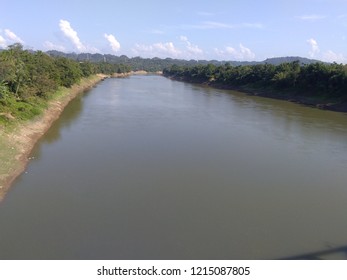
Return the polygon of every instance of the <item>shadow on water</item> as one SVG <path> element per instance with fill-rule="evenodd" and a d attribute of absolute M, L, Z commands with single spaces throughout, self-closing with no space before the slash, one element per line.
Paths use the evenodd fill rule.
<path fill-rule="evenodd" d="M 282 260 L 323 260 L 327 259 L 336 260 L 347 260 L 347 244 L 346 246 L 336 247 L 314 252 L 297 255 L 292 256 L 283 258 L 280 259 Z"/>
<path fill-rule="evenodd" d="M 64 127 L 69 127 L 73 122 L 81 113 L 83 109 L 83 104 L 82 99 L 90 93 L 90 91 L 86 91 L 83 95 L 78 95 L 75 99 L 70 102 L 64 110 L 64 111 L 59 118 L 59 121 L 54 122 L 52 126 L 47 132 L 43 138 L 42 137 L 43 142 L 52 143 L 60 139 L 61 135 L 61 129 Z"/>

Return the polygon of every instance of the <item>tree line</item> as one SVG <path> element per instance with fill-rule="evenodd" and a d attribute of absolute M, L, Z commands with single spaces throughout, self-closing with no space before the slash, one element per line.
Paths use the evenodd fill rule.
<path fill-rule="evenodd" d="M 6 123 L 10 119 L 28 119 L 35 115 L 39 114 L 46 101 L 61 87 L 70 87 L 82 78 L 98 73 L 102 73 L 107 74 L 129 72 L 131 67 L 121 64 L 114 64 L 102 62 L 96 63 L 86 62 L 80 62 L 63 57 L 53 57 L 41 51 L 34 51 L 24 50 L 22 45 L 17 43 L 0 52 L 0 123 Z"/>
<path fill-rule="evenodd" d="M 64 57 L 72 59 L 81 62 L 88 61 L 94 63 L 106 62 L 113 64 L 122 64 L 129 65 L 133 71 L 143 70 L 149 72 L 157 72 L 169 67 L 174 64 L 182 66 L 192 66 L 200 64 L 205 65 L 209 63 L 219 65 L 224 63 L 219 61 L 194 60 L 190 60 L 167 58 L 161 58 L 155 57 L 151 58 L 133 57 L 131 58 L 125 55 L 118 56 L 110 54 L 90 53 L 67 53 L 54 50 L 46 51 L 50 56 L 57 57 Z"/>
<path fill-rule="evenodd" d="M 279 95 L 284 92 L 293 95 L 297 95 L 309 97 L 316 97 L 334 100 L 341 102 L 347 101 L 347 65 L 334 63 L 330 64 L 319 62 L 308 64 L 302 64 L 298 61 L 294 61 L 289 63 L 282 63 L 278 65 L 266 64 L 248 65 L 235 67 L 228 63 L 218 66 L 211 64 L 205 65 L 199 65 L 192 67 L 185 67 L 174 65 L 169 68 L 164 69 L 163 74 L 175 79 L 197 83 L 203 83 L 218 87 L 231 88 L 241 88 L 271 90 L 277 91 Z"/>
<path fill-rule="evenodd" d="M 229 61 L 207 60 L 191 60 L 168 58 L 160 58 L 156 57 L 150 58 L 134 57 L 130 58 L 125 55 L 118 56 L 110 54 L 90 53 L 66 53 L 55 50 L 46 51 L 50 56 L 57 57 L 64 57 L 79 61 L 88 61 L 93 63 L 106 62 L 113 64 L 125 64 L 130 66 L 133 71 L 142 70 L 153 72 L 162 71 L 166 68 L 170 68 L 174 64 L 178 66 L 187 67 L 191 67 L 199 65 L 205 65 L 212 64 L 217 66 L 221 66 L 227 63 L 231 64 L 233 66 L 238 66 L 262 64 L 272 64 L 277 65 L 284 62 L 290 62 L 298 60 L 302 63 L 308 64 L 318 62 L 317 60 L 309 59 L 301 57 L 282 57 L 270 58 L 263 61 Z"/>

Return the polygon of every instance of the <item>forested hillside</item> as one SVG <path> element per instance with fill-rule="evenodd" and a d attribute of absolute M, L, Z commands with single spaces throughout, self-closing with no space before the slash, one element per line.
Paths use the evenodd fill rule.
<path fill-rule="evenodd" d="M 198 60 L 188 60 L 167 58 L 163 59 L 157 57 L 151 58 L 146 58 L 136 57 L 130 58 L 124 55 L 118 56 L 107 54 L 103 55 L 98 53 L 94 54 L 88 53 L 67 53 L 56 51 L 49 51 L 47 52 L 50 56 L 57 57 L 64 57 L 72 59 L 78 61 L 82 62 L 87 61 L 94 63 L 106 62 L 114 64 L 114 63 L 118 64 L 120 63 L 128 65 L 133 71 L 144 70 L 144 71 L 153 72 L 162 71 L 162 70 L 175 64 L 177 65 L 184 66 L 207 65 L 208 63 L 212 63 L 216 65 L 221 65 L 226 62 L 215 61 Z"/>
<path fill-rule="evenodd" d="M 48 54 L 54 57 L 64 57 L 79 61 L 87 61 L 97 63 L 104 62 L 129 65 L 133 71 L 142 70 L 150 72 L 163 71 L 163 69 L 171 67 L 173 65 L 188 67 L 212 64 L 216 66 L 221 66 L 227 63 L 233 66 L 241 66 L 263 64 L 272 64 L 277 65 L 281 63 L 288 62 L 298 61 L 302 64 L 309 64 L 319 62 L 315 60 L 299 57 L 284 57 L 272 58 L 261 61 L 228 61 L 206 60 L 188 60 L 168 58 L 162 59 L 157 57 L 151 58 L 146 58 L 136 57 L 130 58 L 124 55 L 118 56 L 108 54 L 102 55 L 104 54 L 78 53 L 67 53 L 56 51 L 47 51 Z"/>
<path fill-rule="evenodd" d="M 0 123 L 7 123 L 12 120 L 22 120 L 29 119 L 41 112 L 49 98 L 61 87 L 70 87 L 77 82 L 83 77 L 87 77 L 93 74 L 98 73 L 111 74 L 117 72 L 119 73 L 131 71 L 129 67 L 122 64 L 79 62 L 63 57 L 53 57 L 40 51 L 34 52 L 23 49 L 22 45 L 15 44 L 8 47 L 8 49 L 0 52 Z"/>
<path fill-rule="evenodd" d="M 259 92 L 261 95 L 282 98 L 301 100 L 310 100 L 313 104 L 321 102 L 326 103 L 330 102 L 335 103 L 324 107 L 328 107 L 347 102 L 347 65 L 332 63 L 334 64 L 317 63 L 302 65 L 297 61 L 289 63 L 282 63 L 278 65 L 265 64 L 242 66 L 234 66 L 227 64 L 220 66 L 216 66 L 212 64 L 205 66 L 183 67 L 175 65 L 164 70 L 163 74 L 174 79 L 197 83 L 208 84 L 212 86 L 233 89 L 241 89 L 255 93 Z"/>

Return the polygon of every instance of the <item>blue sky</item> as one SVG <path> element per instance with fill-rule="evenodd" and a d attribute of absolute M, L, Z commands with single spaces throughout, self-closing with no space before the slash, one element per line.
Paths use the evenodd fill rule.
<path fill-rule="evenodd" d="M 167 1 L 151 0 L 138 1 L 132 0 L 121 1 L 101 0 L 96 1 L 66 0 L 53 1 L 33 0 L 0 0 L 1 13 L 0 20 L 0 48 L 20 41 L 27 48 L 38 50 L 54 49 L 69 52 L 96 52 L 120 55 L 150 57 L 196 59 L 239 60 L 263 60 L 270 57 L 285 56 L 302 56 L 332 62 L 347 63 L 347 0 L 290 0 L 286 1 L 276 0 L 216 0 L 210 1 L 184 0 Z"/>

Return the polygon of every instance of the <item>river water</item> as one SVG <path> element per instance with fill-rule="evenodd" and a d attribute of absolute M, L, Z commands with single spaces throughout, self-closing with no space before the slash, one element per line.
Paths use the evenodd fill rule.
<path fill-rule="evenodd" d="M 170 80 L 160 76 L 133 76 L 128 78 L 106 80 L 85 94 L 78 97 L 68 105 L 62 115 L 37 145 L 32 154 L 32 159 L 25 173 L 18 179 L 0 207 L 0 259 L 269 259 L 285 257 L 347 245 L 347 115 L 310 108 L 283 101 L 248 96 L 234 91 L 219 90 Z"/>

